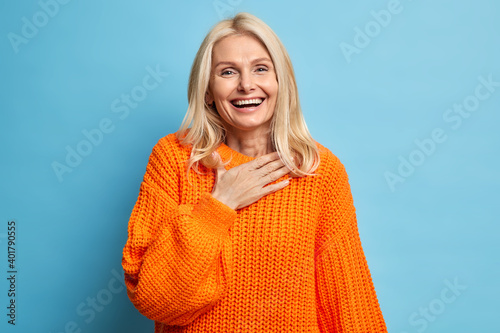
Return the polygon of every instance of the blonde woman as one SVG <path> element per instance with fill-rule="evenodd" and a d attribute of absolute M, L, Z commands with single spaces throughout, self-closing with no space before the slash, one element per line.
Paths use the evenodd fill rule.
<path fill-rule="evenodd" d="M 359 238 L 354 207 L 345 169 L 338 159 L 327 149 L 312 139 L 302 116 L 292 64 L 284 47 L 273 31 L 262 21 L 250 14 L 240 13 L 232 19 L 221 21 L 206 36 L 194 60 L 189 82 L 187 114 L 178 132 L 162 138 L 153 149 L 128 228 L 128 239 L 122 256 L 128 294 L 135 307 L 145 316 L 155 321 L 155 332 L 387 332 Z"/>

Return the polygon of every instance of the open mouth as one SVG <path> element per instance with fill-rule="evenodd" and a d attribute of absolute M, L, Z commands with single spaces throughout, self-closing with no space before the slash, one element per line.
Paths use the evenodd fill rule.
<path fill-rule="evenodd" d="M 255 99 L 239 100 L 235 100 L 231 101 L 231 104 L 237 108 L 247 108 L 256 107 L 263 103 L 264 99 L 260 98 L 253 98 Z"/>

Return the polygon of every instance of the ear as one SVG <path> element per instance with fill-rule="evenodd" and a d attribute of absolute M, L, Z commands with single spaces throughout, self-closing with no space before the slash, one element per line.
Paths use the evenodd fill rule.
<path fill-rule="evenodd" d="M 214 101 L 214 100 L 211 93 L 208 90 L 205 95 L 205 100 L 207 105 L 211 105 Z"/>

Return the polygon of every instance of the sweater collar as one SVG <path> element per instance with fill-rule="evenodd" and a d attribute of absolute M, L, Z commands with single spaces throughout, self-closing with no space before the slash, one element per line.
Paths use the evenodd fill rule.
<path fill-rule="evenodd" d="M 234 150 L 228 146 L 224 143 L 221 143 L 219 147 L 217 148 L 217 152 L 219 153 L 222 158 L 223 162 L 231 161 L 229 163 L 229 167 L 233 167 L 246 163 L 255 159 L 255 157 L 251 157 L 238 152 Z"/>

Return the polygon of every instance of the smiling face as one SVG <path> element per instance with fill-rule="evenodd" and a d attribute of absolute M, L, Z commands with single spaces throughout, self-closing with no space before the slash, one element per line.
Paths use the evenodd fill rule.
<path fill-rule="evenodd" d="M 224 38 L 215 44 L 212 55 L 212 70 L 207 99 L 208 104 L 215 103 L 218 112 L 228 132 L 248 131 L 256 131 L 256 133 L 268 133 L 276 104 L 278 85 L 273 63 L 267 50 L 255 37 L 243 35 L 232 35 Z"/>

